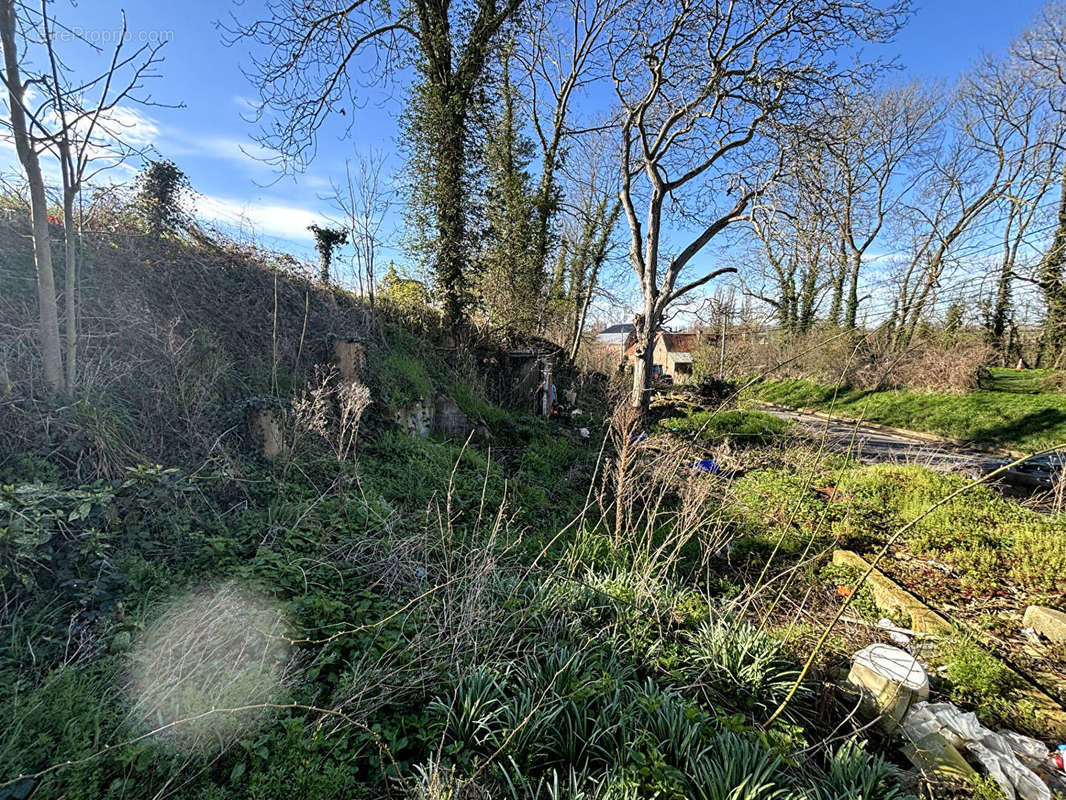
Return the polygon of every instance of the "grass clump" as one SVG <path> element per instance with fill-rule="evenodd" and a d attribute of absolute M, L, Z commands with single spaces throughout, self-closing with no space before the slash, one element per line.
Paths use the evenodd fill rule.
<path fill-rule="evenodd" d="M 697 684 L 709 702 L 739 705 L 742 712 L 756 719 L 766 719 L 784 699 L 799 675 L 798 665 L 784 653 L 781 643 L 771 635 L 746 620 L 729 615 L 716 615 L 702 624 L 688 638 L 685 649 L 689 675 Z M 800 720 L 807 711 L 808 688 L 802 685 L 787 712 L 790 719 Z"/>
<path fill-rule="evenodd" d="M 484 424 L 492 433 L 504 433 L 514 436 L 515 428 L 511 414 L 505 410 L 493 405 L 484 399 L 465 381 L 455 381 L 450 388 L 450 395 L 459 407 L 474 424 Z"/>
<path fill-rule="evenodd" d="M 379 388 L 383 393 L 383 400 L 390 409 L 397 410 L 407 408 L 432 395 L 434 391 L 434 384 L 423 363 L 415 357 L 400 352 L 390 351 L 378 364 L 376 369 Z"/>

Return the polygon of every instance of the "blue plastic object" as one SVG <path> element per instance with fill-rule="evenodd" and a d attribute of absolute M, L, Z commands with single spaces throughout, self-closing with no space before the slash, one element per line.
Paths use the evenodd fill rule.
<path fill-rule="evenodd" d="M 713 459 L 703 459 L 695 462 L 693 468 L 697 471 L 716 475 L 720 473 L 720 465 Z"/>

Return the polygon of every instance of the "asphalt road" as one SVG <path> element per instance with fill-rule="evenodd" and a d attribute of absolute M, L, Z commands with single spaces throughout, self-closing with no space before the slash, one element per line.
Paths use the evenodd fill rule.
<path fill-rule="evenodd" d="M 812 435 L 819 439 L 824 436 L 827 447 L 840 452 L 848 452 L 866 463 L 914 463 L 945 472 L 958 470 L 990 458 L 990 454 L 960 446 L 882 431 L 844 420 L 826 420 L 820 417 L 796 411 L 767 407 L 765 411 L 781 418 L 795 421 L 809 429 Z"/>

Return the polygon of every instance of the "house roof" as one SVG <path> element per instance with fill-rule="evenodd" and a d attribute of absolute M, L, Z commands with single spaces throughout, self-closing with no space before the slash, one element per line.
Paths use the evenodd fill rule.
<path fill-rule="evenodd" d="M 631 323 L 620 323 L 608 327 L 603 330 L 595 337 L 595 341 L 600 344 L 625 345 L 628 338 L 632 335 L 635 330 L 635 326 Z"/>

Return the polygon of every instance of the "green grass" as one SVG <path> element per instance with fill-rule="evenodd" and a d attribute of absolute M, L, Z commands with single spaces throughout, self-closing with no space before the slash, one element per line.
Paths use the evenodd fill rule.
<path fill-rule="evenodd" d="M 783 541 L 785 552 L 803 549 L 810 539 L 869 552 L 900 528 L 911 525 L 900 541 L 915 555 L 937 559 L 955 568 L 961 586 L 982 594 L 1009 582 L 1035 597 L 1060 602 L 1066 589 L 1066 515 L 1038 513 L 1004 498 L 987 487 L 977 487 L 929 511 L 932 506 L 965 484 L 963 477 L 945 475 L 917 466 L 873 465 L 801 476 L 793 469 L 754 470 L 736 482 L 732 502 L 739 523 L 755 549 Z M 835 486 L 839 500 L 827 503 L 814 492 L 815 487 Z"/>
<path fill-rule="evenodd" d="M 1044 375 L 1018 377 L 1008 374 L 1009 370 L 993 370 L 991 388 L 959 395 L 936 394 L 907 391 L 874 391 L 822 385 L 809 380 L 792 379 L 760 384 L 747 391 L 747 397 L 784 406 L 829 411 L 839 416 L 932 433 L 975 444 L 1010 448 L 1032 452 L 1066 444 L 1066 394 L 1037 390 Z"/>
<path fill-rule="evenodd" d="M 788 433 L 795 426 L 791 422 L 764 412 L 747 410 L 728 410 L 711 412 L 697 412 L 684 416 L 664 419 L 659 424 L 659 429 L 680 434 L 687 434 L 706 441 L 728 438 L 735 438 L 746 443 L 763 444 Z"/>
<path fill-rule="evenodd" d="M 988 368 L 987 374 L 980 376 L 980 388 L 984 390 L 1029 394 L 1040 394 L 1046 391 L 1045 384 L 1056 376 L 1060 375 L 1062 371 L 1051 369 L 1041 369 L 1019 370 L 1007 368 Z"/>

